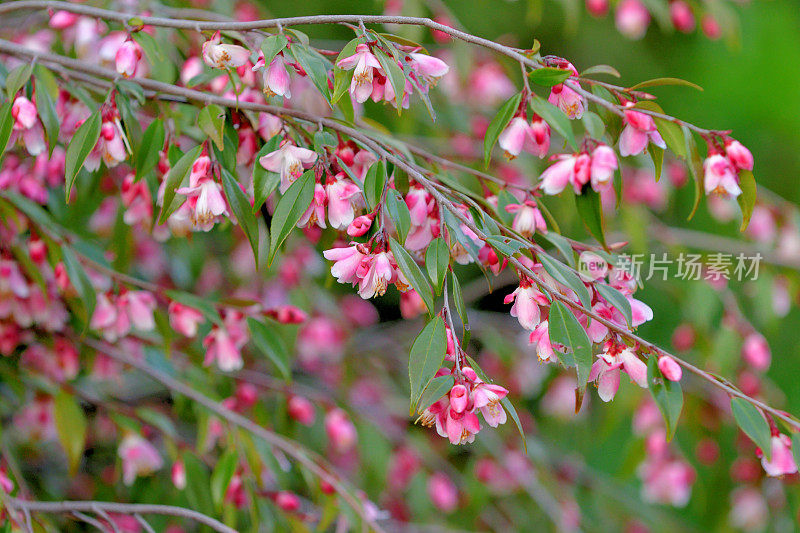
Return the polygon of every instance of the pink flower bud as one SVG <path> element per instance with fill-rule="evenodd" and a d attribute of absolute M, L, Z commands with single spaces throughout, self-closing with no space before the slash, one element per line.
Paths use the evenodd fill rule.
<path fill-rule="evenodd" d="M 704 34 L 710 39 L 715 40 L 720 38 L 722 33 L 720 24 L 711 14 L 707 13 L 701 18 L 701 28 Z"/>
<path fill-rule="evenodd" d="M 615 21 L 618 31 L 628 38 L 636 40 L 641 39 L 645 34 L 650 21 L 650 13 L 640 0 L 622 0 L 617 7 L 615 15 Z"/>
<path fill-rule="evenodd" d="M 760 371 L 764 371 L 769 368 L 771 360 L 771 352 L 766 340 L 762 335 L 754 332 L 747 336 L 742 347 L 742 356 L 744 360 L 756 370 Z"/>
<path fill-rule="evenodd" d="M 682 369 L 674 359 L 669 356 L 661 356 L 658 361 L 658 367 L 666 379 L 677 382 L 682 378 Z"/>
<path fill-rule="evenodd" d="M 328 437 L 334 449 L 340 453 L 348 451 L 355 444 L 357 437 L 356 431 L 354 426 L 347 415 L 343 410 L 337 408 L 332 410 L 326 415 L 325 422 L 325 429 Z"/>
<path fill-rule="evenodd" d="M 20 130 L 18 129 L 26 130 L 31 128 L 35 125 L 38 115 L 36 106 L 27 98 L 23 96 L 19 96 L 14 101 L 11 111 L 12 116 L 15 121 L 14 128 Z"/>
<path fill-rule="evenodd" d="M 451 390 L 449 396 L 452 409 L 459 413 L 465 410 L 469 401 L 469 394 L 465 386 L 457 383 Z"/>
<path fill-rule="evenodd" d="M 292 396 L 288 402 L 287 409 L 289 416 L 301 424 L 308 426 L 310 426 L 314 423 L 315 417 L 315 411 L 313 405 L 305 398 L 301 396 Z"/>
<path fill-rule="evenodd" d="M 287 491 L 280 491 L 274 496 L 276 506 L 285 512 L 295 512 L 299 510 L 301 502 L 299 497 L 294 493 Z"/>
<path fill-rule="evenodd" d="M 670 14 L 671 20 L 676 30 L 685 33 L 690 33 L 695 29 L 696 23 L 694 16 L 689 5 L 683 0 L 673 0 L 670 5 Z"/>
<path fill-rule="evenodd" d="M 142 50 L 139 44 L 130 39 L 123 43 L 117 51 L 115 57 L 115 65 L 117 72 L 127 78 L 135 75 L 138 64 L 142 57 Z"/>
<path fill-rule="evenodd" d="M 304 322 L 308 319 L 308 315 L 303 310 L 291 305 L 284 305 L 271 309 L 265 310 L 264 314 L 282 324 L 299 324 Z"/>
<path fill-rule="evenodd" d="M 186 477 L 185 466 L 182 460 L 179 460 L 172 464 L 171 475 L 172 481 L 175 487 L 180 490 L 183 490 L 186 486 L 187 481 Z"/>
<path fill-rule="evenodd" d="M 730 138 L 726 140 L 725 145 L 726 154 L 730 160 L 737 169 L 740 169 L 752 171 L 753 167 L 753 157 L 750 151 L 740 143 L 737 141 Z"/>
<path fill-rule="evenodd" d="M 359 237 L 363 235 L 368 232 L 371 226 L 373 220 L 373 216 L 369 215 L 362 215 L 353 220 L 353 222 L 348 226 L 347 230 L 347 234 L 353 237 Z"/>

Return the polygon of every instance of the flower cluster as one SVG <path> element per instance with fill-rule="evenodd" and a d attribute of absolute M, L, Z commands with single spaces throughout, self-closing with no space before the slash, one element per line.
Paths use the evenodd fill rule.
<path fill-rule="evenodd" d="M 481 413 L 484 419 L 492 428 L 506 422 L 507 415 L 500 402 L 508 394 L 508 390 L 498 385 L 487 383 L 480 379 L 472 368 L 466 366 L 459 369 L 457 364 L 452 369 L 442 368 L 436 373 L 435 377 L 451 374 L 455 377 L 454 385 L 446 395 L 424 409 L 417 422 L 427 427 L 435 426 L 438 434 L 448 439 L 453 444 L 471 443 L 481 428 L 477 413 Z"/>
<path fill-rule="evenodd" d="M 703 164 L 704 176 L 704 186 L 706 194 L 714 193 L 736 197 L 742 193 L 739 183 L 739 175 L 741 171 L 753 171 L 753 157 L 749 150 L 736 140 L 726 136 L 723 147 L 715 142 L 709 144 L 708 155 Z"/>

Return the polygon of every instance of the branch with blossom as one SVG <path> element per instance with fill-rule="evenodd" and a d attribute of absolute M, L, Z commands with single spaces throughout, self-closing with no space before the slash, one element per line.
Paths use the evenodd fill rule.
<path fill-rule="evenodd" d="M 604 403 L 615 399 L 623 374 L 652 395 L 638 410 L 633 430 L 644 439 L 647 456 L 640 469 L 645 499 L 682 507 L 688 500 L 695 474 L 670 441 L 683 409 L 683 369 L 710 385 L 700 393 L 725 398 L 736 423 L 755 445 L 767 475 L 792 475 L 800 422 L 761 396 L 644 339 L 635 330 L 658 316 L 639 296 L 637 279 L 614 261 L 625 244 L 606 242 L 604 204 L 624 198 L 630 175 L 647 157 L 658 179 L 664 166 L 683 164 L 695 183 L 694 215 L 703 197 L 737 199 L 745 228 L 751 216 L 763 229 L 766 215 L 757 208 L 752 154 L 726 131 L 701 128 L 665 113 L 645 89 L 662 84 L 692 84 L 664 78 L 622 88 L 591 77 L 608 69 L 578 71 L 567 59 L 500 44 L 429 19 L 388 15 L 325 15 L 249 21 L 197 20 L 128 14 L 78 4 L 24 0 L 0 5 L 0 13 L 48 10 L 48 30 L 0 42 L 11 69 L 3 69 L 6 98 L 0 107 L 2 254 L 0 291 L 9 303 L 0 309 L 0 351 L 55 384 L 83 378 L 82 346 L 95 350 L 91 379 L 120 380 L 122 364 L 131 366 L 214 414 L 179 412 L 196 426 L 194 440 L 174 437 L 173 420 L 109 404 L 111 423 L 120 433 L 121 480 L 126 487 L 143 482 L 166 464 L 147 427 L 154 424 L 173 463 L 172 483 L 183 490 L 187 465 L 194 480 L 210 477 L 210 494 L 192 495 L 231 523 L 258 523 L 264 510 L 245 513 L 249 500 L 270 502 L 288 522 L 338 520 L 342 528 L 360 520 L 376 531 L 384 514 L 341 479 L 321 456 L 281 433 L 296 430 L 285 421 L 314 428 L 314 403 L 286 388 L 285 403 L 266 411 L 253 387 L 229 381 L 260 356 L 288 383 L 296 372 L 340 386 L 344 338 L 380 319 L 371 302 L 397 289 L 403 317 L 428 316 L 410 351 L 408 364 L 409 414 L 453 445 L 474 443 L 485 424 L 494 428 L 511 420 L 525 440 L 527 415 L 513 406 L 514 388 L 492 382 L 499 369 L 475 360 L 488 332 L 474 340 L 459 278 L 470 264 L 490 281 L 506 270 L 518 286 L 504 300 L 540 362 L 573 370 L 553 387 L 574 395 L 574 411 L 580 412 L 590 382 Z M 448 54 L 432 55 L 420 44 L 366 27 L 375 24 L 417 25 L 497 53 L 519 67 L 522 89 L 479 62 L 471 74 L 490 87 L 493 119 L 478 113 L 472 136 L 483 141 L 477 154 L 463 138 L 463 164 L 403 142 L 369 116 L 375 103 L 400 116 L 424 107 L 434 120 L 445 108 L 435 87 L 459 96 Z M 21 432 L 59 440 L 73 475 L 84 460 L 88 422 L 71 386 L 41 387 L 18 417 Z M 326 440 L 333 462 L 351 466 L 359 431 L 342 408 L 320 402 L 327 415 L 311 441 Z M 247 252 L 247 264 L 198 275 L 201 265 L 182 262 L 189 249 L 200 258 L 239 253 L 218 248 L 226 238 Z M 343 25 L 355 34 L 338 52 L 317 47 L 296 25 Z M 565 195 L 596 244 L 565 237 L 550 208 Z M 309 512 L 290 487 L 288 456 L 319 481 L 308 490 L 319 503 Z M 456 491 L 448 477 L 432 474 L 427 488 L 433 506 L 449 512 L 458 506 Z M 304 279 L 324 272 L 323 256 L 334 279 L 357 290 L 359 298 L 342 296 L 329 284 L 314 295 L 300 295 Z M 743 359 L 763 369 L 766 349 L 751 324 Z M 198 384 L 196 389 L 175 378 L 170 360 L 173 346 L 186 353 L 180 371 Z M 272 447 L 272 458 L 236 433 L 227 435 L 223 423 L 239 427 Z M 527 153 L 534 156 L 535 183 L 512 171 Z M 343 500 L 356 515 L 326 510 L 331 496 Z M 521 484 L 532 498 L 549 509 L 553 499 Z M 565 504 L 562 517 L 547 511 L 554 524 L 569 524 L 571 507 Z M 219 297 L 204 297 L 208 287 L 217 287 Z M 492 158 L 498 145 L 506 159 Z"/>

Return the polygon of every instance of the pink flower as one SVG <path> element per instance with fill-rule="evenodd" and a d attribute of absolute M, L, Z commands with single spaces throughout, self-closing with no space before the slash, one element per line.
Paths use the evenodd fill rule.
<path fill-rule="evenodd" d="M 206 350 L 204 362 L 204 366 L 208 366 L 215 362 L 222 371 L 231 372 L 242 368 L 243 362 L 239 348 L 232 337 L 226 329 L 215 325 L 210 332 L 203 340 L 203 345 Z"/>
<path fill-rule="evenodd" d="M 507 415 L 500 402 L 508 394 L 508 390 L 498 385 L 490 384 L 483 382 L 478 382 L 473 389 L 473 394 L 474 408 L 479 409 L 485 420 L 491 427 L 496 427 L 500 424 L 504 424 L 507 419 Z"/>
<path fill-rule="evenodd" d="M 190 338 L 194 337 L 197 333 L 198 325 L 205 320 L 203 315 L 200 311 L 176 301 L 172 301 L 169 305 L 168 310 L 169 319 L 171 327 L 180 334 Z"/>
<path fill-rule="evenodd" d="M 661 356 L 658 360 L 658 367 L 666 379 L 677 382 L 681 380 L 682 374 L 682 370 L 679 364 L 670 356 Z"/>
<path fill-rule="evenodd" d="M 263 139 L 268 140 L 281 132 L 283 125 L 282 119 L 278 116 L 267 113 L 259 113 L 259 120 L 257 130 L 259 134 Z"/>
<path fill-rule="evenodd" d="M 221 44 L 221 34 L 218 30 L 211 39 L 202 44 L 202 53 L 203 59 L 207 65 L 213 68 L 236 68 L 242 66 L 248 61 L 250 53 L 248 50 L 240 46 L 231 44 Z"/>
<path fill-rule="evenodd" d="M 393 261 L 393 257 L 390 252 L 380 252 L 369 257 L 361 263 L 357 274 L 360 279 L 358 294 L 364 299 L 369 299 L 376 295 L 381 296 L 386 292 L 388 285 L 394 282 L 398 278 L 392 265 Z"/>
<path fill-rule="evenodd" d="M 325 207 L 327 203 L 327 196 L 324 187 L 317 182 L 311 204 L 297 223 L 297 227 L 309 227 L 315 225 L 321 228 L 326 228 L 325 217 Z"/>
<path fill-rule="evenodd" d="M 610 147 L 601 143 L 593 151 L 591 155 L 591 164 L 590 171 L 592 188 L 596 191 L 599 192 L 613 182 L 614 171 L 618 168 L 618 163 L 616 155 Z"/>
<path fill-rule="evenodd" d="M 620 153 L 623 157 L 642 153 L 646 149 L 648 141 L 665 150 L 666 145 L 658 132 L 653 118 L 647 114 L 629 109 L 626 109 L 624 118 L 625 126 L 619 139 Z"/>
<path fill-rule="evenodd" d="M 282 96 L 286 98 L 291 98 L 289 73 L 286 68 L 286 63 L 282 53 L 278 53 L 271 61 L 268 67 L 264 70 L 265 62 L 262 52 L 261 56 L 253 68 L 253 70 L 264 69 L 263 74 L 263 93 L 268 96 Z"/>
<path fill-rule="evenodd" d="M 295 146 L 287 141 L 277 150 L 265 155 L 259 159 L 259 163 L 268 171 L 275 172 L 280 174 L 281 182 L 279 190 L 282 195 L 289 187 L 293 183 L 302 175 L 303 169 L 307 169 L 314 165 L 317 159 L 317 155 L 314 151 L 304 148 Z"/>
<path fill-rule="evenodd" d="M 288 400 L 287 407 L 287 411 L 289 416 L 301 424 L 308 426 L 313 425 L 315 418 L 315 411 L 313 405 L 305 398 L 301 396 L 293 396 Z"/>
<path fill-rule="evenodd" d="M 609 344 L 604 352 L 597 355 L 600 359 L 593 364 L 589 376 L 589 381 L 596 381 L 598 388 L 598 394 L 605 403 L 613 399 L 619 387 L 620 381 L 620 368 L 624 369 L 631 379 L 642 388 L 647 388 L 647 366 L 635 355 L 631 349 L 626 347 L 621 349 L 617 346 Z"/>
<path fill-rule="evenodd" d="M 445 62 L 438 58 L 424 54 L 413 52 L 409 54 L 412 60 L 412 67 L 422 76 L 429 78 L 440 78 L 449 72 L 449 67 Z"/>
<path fill-rule="evenodd" d="M 150 474 L 163 466 L 163 461 L 157 450 L 146 440 L 137 434 L 129 433 L 122 440 L 119 446 L 118 454 L 122 461 L 123 477 L 123 482 L 128 486 L 132 485 L 137 476 Z"/>
<path fill-rule="evenodd" d="M 792 441 L 787 435 L 781 434 L 774 434 L 771 439 L 771 459 L 768 461 L 765 455 L 761 455 L 761 464 L 768 476 L 778 477 L 798 472 L 798 468 L 794 460 L 792 449 Z"/>
<path fill-rule="evenodd" d="M 540 179 L 541 188 L 544 193 L 550 195 L 554 195 L 560 193 L 574 178 L 577 156 L 563 154 L 558 156 L 558 162 L 548 168 L 541 174 Z"/>
<path fill-rule="evenodd" d="M 557 360 L 549 336 L 549 332 L 548 321 L 546 320 L 539 323 L 534 329 L 529 338 L 530 344 L 535 344 L 536 346 L 537 355 L 540 361 L 547 362 L 556 362 Z"/>
<path fill-rule="evenodd" d="M 720 154 L 712 154 L 703 162 L 704 176 L 704 186 L 706 194 L 716 193 L 719 194 L 726 194 L 735 197 L 741 194 L 735 169 L 728 158 Z"/>
<path fill-rule="evenodd" d="M 584 99 L 575 89 L 578 83 L 567 80 L 564 83 L 553 86 L 547 101 L 559 108 L 571 119 L 581 119 L 587 105 Z M 577 74 L 574 68 L 570 65 L 571 69 Z"/>
<path fill-rule="evenodd" d="M 506 157 L 511 159 L 519 155 L 523 149 L 528 152 L 543 158 L 549 149 L 550 141 L 550 129 L 549 125 L 537 116 L 532 125 L 527 123 L 525 119 L 521 117 L 515 117 L 509 123 L 498 138 L 498 143 L 505 153 Z"/>
<path fill-rule="evenodd" d="M 119 302 L 120 307 L 126 309 L 131 323 L 136 328 L 143 331 L 149 331 L 155 328 L 155 324 L 153 314 L 156 304 L 153 294 L 147 291 L 130 291 L 126 292 L 120 296 Z"/>
<path fill-rule="evenodd" d="M 355 68 L 349 91 L 351 95 L 357 102 L 362 103 L 366 101 L 373 93 L 373 80 L 375 71 L 381 72 L 381 66 L 376 56 L 370 50 L 369 45 L 361 43 L 357 45 L 355 54 L 341 59 L 337 62 L 337 66 L 344 70 L 351 70 Z"/>
<path fill-rule="evenodd" d="M 635 40 L 641 39 L 645 34 L 650 21 L 650 13 L 640 0 L 623 0 L 617 5 L 615 16 L 615 21 L 618 31 L 628 38 Z"/>
<path fill-rule="evenodd" d="M 87 170 L 92 171 L 99 169 L 101 161 L 105 163 L 108 168 L 114 167 L 127 158 L 126 139 L 119 123 L 119 118 L 117 110 L 113 109 L 107 113 L 102 122 L 100 136 L 95 146 L 86 159 L 85 166 Z"/>
<path fill-rule="evenodd" d="M 549 306 L 549 301 L 546 296 L 526 280 L 523 283 L 522 279 L 519 287 L 512 293 L 505 298 L 504 303 L 508 304 L 514 302 L 510 312 L 511 316 L 516 317 L 523 328 L 531 331 L 535 330 L 540 321 L 540 305 Z"/>
<path fill-rule="evenodd" d="M 139 62 L 142 57 L 142 50 L 139 44 L 135 41 L 129 38 L 120 47 L 117 51 L 115 57 L 115 63 L 116 71 L 121 74 L 126 78 L 135 76 Z"/>
<path fill-rule="evenodd" d="M 294 493 L 287 491 L 279 491 L 274 497 L 275 503 L 278 508 L 285 512 L 293 513 L 300 509 L 301 502 L 299 497 Z"/>
<path fill-rule="evenodd" d="M 428 495 L 433 505 L 439 510 L 446 513 L 450 513 L 456 509 L 458 505 L 458 490 L 448 476 L 440 472 L 436 472 L 428 479 L 427 489 Z"/>
<path fill-rule="evenodd" d="M 769 368 L 771 361 L 771 352 L 766 340 L 761 334 L 754 332 L 746 336 L 742 349 L 742 356 L 745 361 L 755 369 L 759 371 L 765 371 Z"/>
<path fill-rule="evenodd" d="M 191 210 L 190 218 L 192 223 L 195 227 L 204 231 L 209 231 L 220 216 L 228 216 L 227 203 L 223 195 L 221 185 L 213 180 L 210 174 L 210 158 L 206 155 L 202 155 L 193 163 L 188 186 L 177 189 L 176 193 L 184 195 L 188 198 L 187 204 Z"/>
<path fill-rule="evenodd" d="M 36 106 L 30 100 L 23 96 L 20 96 L 15 99 L 11 109 L 11 115 L 14 120 L 12 138 L 10 142 L 14 142 L 18 135 L 22 135 L 22 140 L 29 154 L 33 156 L 39 155 L 45 149 L 44 131 L 38 119 L 38 114 Z"/>
<path fill-rule="evenodd" d="M 586 7 L 590 14 L 595 17 L 602 17 L 606 15 L 609 9 L 609 0 L 586 0 Z"/>
<path fill-rule="evenodd" d="M 512 229 L 526 237 L 530 238 L 537 230 L 543 233 L 547 233 L 547 229 L 545 221 L 537 206 L 536 202 L 528 200 L 521 204 L 509 204 L 505 206 L 505 210 L 510 213 L 515 213 L 515 217 L 512 223 Z"/>
<path fill-rule="evenodd" d="M 355 207 L 361 198 L 359 187 L 349 179 L 337 175 L 336 179 L 330 180 L 326 183 L 326 191 L 328 199 L 328 219 L 332 228 L 338 229 L 342 229 L 348 226 L 354 220 L 355 214 Z"/>
<path fill-rule="evenodd" d="M 367 257 L 359 248 L 359 246 L 354 244 L 348 247 L 333 248 L 323 252 L 323 256 L 327 259 L 334 262 L 331 268 L 331 274 L 335 277 L 339 283 L 349 283 L 354 284 L 359 281 L 358 270 L 363 260 Z"/>
<path fill-rule="evenodd" d="M 325 418 L 325 428 L 328 438 L 334 449 L 339 453 L 345 452 L 352 448 L 357 439 L 356 429 L 345 412 L 339 408 L 335 408 L 328 413 Z"/>

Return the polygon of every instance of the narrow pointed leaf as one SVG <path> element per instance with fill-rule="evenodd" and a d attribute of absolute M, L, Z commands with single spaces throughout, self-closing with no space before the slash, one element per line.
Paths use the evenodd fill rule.
<path fill-rule="evenodd" d="M 429 382 L 441 366 L 445 355 L 447 344 L 444 320 L 439 315 L 428 323 L 413 343 L 410 354 L 409 363 L 410 397 L 411 401 L 410 414 L 415 411 L 422 393 Z"/>
<path fill-rule="evenodd" d="M 771 434 L 769 426 L 766 420 L 759 410 L 751 403 L 741 398 L 736 397 L 731 399 L 731 409 L 735 420 L 740 429 L 759 447 L 767 458 L 767 461 L 771 459 L 772 446 L 771 445 Z"/>
<path fill-rule="evenodd" d="M 419 266 L 402 245 L 392 238 L 390 238 L 390 247 L 398 266 L 408 282 L 423 300 L 427 307 L 431 316 L 434 313 L 432 288 L 428 279 Z"/>
<path fill-rule="evenodd" d="M 548 322 L 548 329 L 551 342 L 563 344 L 571 352 L 571 356 L 577 369 L 578 388 L 585 388 L 593 361 L 592 344 L 585 330 L 571 312 L 560 301 L 554 301 L 551 307 Z M 565 361 L 570 361 L 569 356 Z"/>
<path fill-rule="evenodd" d="M 96 144 L 99 138 L 101 125 L 101 120 L 99 110 L 88 117 L 84 122 L 76 131 L 69 143 L 66 150 L 65 165 L 66 201 L 69 202 L 69 197 L 77 176 L 87 157 Z"/>
<path fill-rule="evenodd" d="M 269 327 L 263 323 L 253 318 L 248 318 L 247 321 L 255 347 L 262 353 L 268 357 L 275 366 L 286 381 L 291 381 L 291 373 L 289 355 L 288 350 L 280 336 L 274 331 L 270 331 Z"/>
<path fill-rule="evenodd" d="M 658 367 L 656 356 L 652 355 L 648 358 L 648 387 L 655 402 L 661 412 L 665 422 L 667 435 L 667 439 L 671 440 L 674 435 L 682 409 L 683 403 L 683 394 L 681 386 L 679 382 L 669 380 L 665 378 Z"/>
<path fill-rule="evenodd" d="M 167 173 L 161 212 L 159 218 L 159 224 L 165 223 L 167 219 L 186 199 L 183 195 L 176 195 L 176 190 L 184 185 L 188 185 L 189 178 L 191 169 L 194 162 L 199 156 L 203 145 L 199 145 L 180 157 Z"/>
<path fill-rule="evenodd" d="M 450 252 L 445 240 L 440 237 L 431 242 L 428 247 L 426 253 L 425 265 L 436 295 L 441 293 L 447 269 L 450 263 Z"/>
<path fill-rule="evenodd" d="M 745 170 L 739 171 L 739 183 L 742 193 L 737 197 L 737 201 L 741 209 L 742 215 L 742 223 L 740 227 L 740 231 L 744 231 L 748 225 L 756 202 L 757 190 L 756 182 L 752 172 Z"/>
<path fill-rule="evenodd" d="M 499 136 L 508 124 L 511 119 L 518 108 L 521 101 L 521 92 L 513 96 L 503 104 L 489 125 L 484 138 L 484 162 L 487 167 L 491 157 L 492 150 L 497 141 Z"/>
<path fill-rule="evenodd" d="M 315 187 L 314 169 L 307 171 L 288 188 L 278 203 L 273 214 L 270 231 L 271 235 L 271 246 L 267 264 L 271 264 L 278 249 L 286 239 L 310 205 L 313 199 Z"/>
<path fill-rule="evenodd" d="M 72 395 L 62 391 L 54 397 L 54 420 L 59 440 L 67 456 L 70 475 L 74 476 L 80 464 L 86 440 L 87 430 L 87 421 L 83 410 Z"/>

